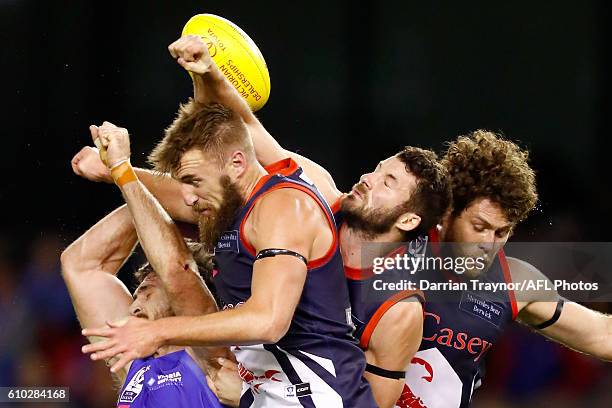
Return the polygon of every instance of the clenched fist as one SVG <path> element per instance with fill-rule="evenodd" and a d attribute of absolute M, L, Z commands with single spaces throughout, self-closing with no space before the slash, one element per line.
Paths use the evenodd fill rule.
<path fill-rule="evenodd" d="M 175 58 L 180 65 L 192 73 L 202 75 L 210 71 L 210 67 L 214 63 L 209 53 L 208 48 L 200 36 L 192 35 L 188 35 L 181 38 L 171 44 L 168 48 L 173 58 Z"/>
<path fill-rule="evenodd" d="M 100 157 L 99 149 L 90 146 L 86 146 L 79 151 L 72 159 L 71 164 L 74 173 L 90 181 L 99 182 L 113 183 L 110 171 L 102 161 Z"/>
<path fill-rule="evenodd" d="M 117 164 L 123 161 L 129 160 L 131 154 L 130 149 L 130 141 L 127 129 L 119 127 L 109 122 L 105 121 L 101 127 L 90 126 L 90 130 L 93 141 L 100 147 L 100 152 L 106 150 L 106 157 L 101 157 L 109 169 L 113 167 Z"/>

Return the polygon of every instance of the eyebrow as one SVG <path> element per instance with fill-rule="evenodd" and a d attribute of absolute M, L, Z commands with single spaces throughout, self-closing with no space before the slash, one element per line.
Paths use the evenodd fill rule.
<path fill-rule="evenodd" d="M 485 224 L 486 224 L 486 226 L 496 230 L 502 230 L 509 229 L 513 226 L 510 223 L 501 227 L 497 228 L 493 228 L 494 226 L 488 221 L 477 215 L 474 215 L 475 219 Z"/>
<path fill-rule="evenodd" d="M 133 298 L 135 301 L 138 296 L 138 293 L 141 292 L 145 291 L 151 286 L 148 284 L 144 284 L 146 285 L 140 286 L 134 293 Z"/>
<path fill-rule="evenodd" d="M 185 184 L 188 184 L 192 182 L 196 178 L 192 175 L 185 175 L 181 177 L 180 176 L 179 181 Z"/>

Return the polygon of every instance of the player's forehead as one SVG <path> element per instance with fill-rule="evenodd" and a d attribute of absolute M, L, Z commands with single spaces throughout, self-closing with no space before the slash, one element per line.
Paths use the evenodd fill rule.
<path fill-rule="evenodd" d="M 193 148 L 188 150 L 182 155 L 176 168 L 173 173 L 173 177 L 179 180 L 190 177 L 197 176 L 208 173 L 217 168 L 218 167 L 214 164 L 213 155 L 205 152 L 201 149 L 197 148 Z"/>
<path fill-rule="evenodd" d="M 512 227 L 513 224 L 508 220 L 500 204 L 488 198 L 480 197 L 471 202 L 465 211 L 465 215 L 473 222 L 480 222 L 488 225 L 493 229 L 502 229 Z"/>
<path fill-rule="evenodd" d="M 157 276 L 154 272 L 150 272 L 142 281 L 135 290 L 133 296 L 135 298 L 144 293 L 153 290 L 158 287 L 159 280 Z"/>
<path fill-rule="evenodd" d="M 398 180 L 398 188 L 411 191 L 416 188 L 417 182 L 417 178 L 407 167 L 405 163 L 396 156 L 391 156 L 379 162 L 377 166 L 376 170 L 386 175 L 389 175 Z"/>

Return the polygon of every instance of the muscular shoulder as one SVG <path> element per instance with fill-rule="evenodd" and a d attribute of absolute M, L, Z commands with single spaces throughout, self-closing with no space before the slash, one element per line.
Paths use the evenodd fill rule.
<path fill-rule="evenodd" d="M 518 308 L 520 313 L 519 317 L 524 316 L 527 311 L 527 306 L 536 302 L 552 302 L 558 300 L 558 294 L 555 290 L 545 289 L 554 287 L 549 279 L 537 268 L 533 265 L 529 263 L 519 259 L 511 257 L 507 257 L 508 266 L 513 282 L 519 284 L 524 282 L 530 285 L 525 287 L 525 290 L 515 290 L 515 294 Z M 544 282 L 549 282 L 545 286 Z"/>
<path fill-rule="evenodd" d="M 548 280 L 548 278 L 537 268 L 533 265 L 525 261 L 515 258 L 511 257 L 507 257 L 508 266 L 513 282 L 518 282 L 540 280 Z"/>
<path fill-rule="evenodd" d="M 423 309 L 421 304 L 414 296 L 406 300 L 393 305 L 383 316 L 377 325 L 370 342 L 370 348 L 383 348 L 392 346 L 389 342 L 395 342 L 397 346 L 406 341 L 411 342 L 411 338 L 421 338 L 422 334 L 423 314 Z"/>
<path fill-rule="evenodd" d="M 265 194 L 254 206 L 248 220 L 248 227 L 246 232 L 254 246 L 257 247 L 256 243 L 265 240 L 265 246 L 273 245 L 275 240 L 282 244 L 286 244 L 288 240 L 298 239 L 313 240 L 324 231 L 330 229 L 324 212 L 315 199 L 305 192 L 291 188 L 282 188 Z"/>

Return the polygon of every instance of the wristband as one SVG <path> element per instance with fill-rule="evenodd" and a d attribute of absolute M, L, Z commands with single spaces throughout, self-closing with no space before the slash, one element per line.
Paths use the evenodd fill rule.
<path fill-rule="evenodd" d="M 114 165 L 111 169 L 111 175 L 115 183 L 119 187 L 121 187 L 128 183 L 139 180 L 138 179 L 131 165 L 128 160 L 126 160 Z"/>

